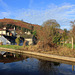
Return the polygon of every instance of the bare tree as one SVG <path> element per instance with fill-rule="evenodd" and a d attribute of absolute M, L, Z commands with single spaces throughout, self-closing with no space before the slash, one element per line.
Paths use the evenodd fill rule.
<path fill-rule="evenodd" d="M 41 47 L 46 48 L 54 46 L 53 43 L 53 38 L 56 33 L 57 28 L 59 28 L 60 27 L 58 23 L 57 24 L 56 20 L 49 20 L 45 22 L 42 24 L 42 27 L 38 27 L 40 28 L 36 29 L 37 35 L 37 37 L 40 41 L 41 42 L 40 46 L 43 46 Z"/>

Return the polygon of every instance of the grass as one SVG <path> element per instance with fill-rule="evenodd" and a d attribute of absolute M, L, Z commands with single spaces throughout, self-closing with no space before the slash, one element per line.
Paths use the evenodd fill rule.
<path fill-rule="evenodd" d="M 19 49 L 23 48 L 23 46 L 11 45 L 0 45 L 0 47 L 13 49 Z"/>
<path fill-rule="evenodd" d="M 64 45 L 68 47 L 68 48 L 72 48 L 72 44 L 67 43 L 67 44 Z M 75 48 L 75 43 L 74 45 L 74 50 Z"/>
<path fill-rule="evenodd" d="M 66 46 L 60 46 L 60 45 L 56 48 L 52 48 L 49 50 L 42 49 L 38 48 L 38 45 L 32 46 L 27 47 L 29 48 L 24 49 L 24 50 L 33 52 L 37 52 L 47 54 L 56 55 L 69 57 L 74 57 L 75 58 L 75 49 L 74 50 L 72 49 L 71 48 L 71 44 L 67 44 Z M 74 49 L 75 47 L 75 46 L 74 44 Z M 69 46 L 70 48 L 68 48 Z"/>
<path fill-rule="evenodd" d="M 75 59 L 75 43 L 74 46 L 74 50 L 71 49 L 71 44 L 67 43 L 69 44 L 65 44 L 65 46 L 60 46 L 56 49 L 53 50 L 53 47 L 52 50 L 46 50 L 38 48 L 38 46 L 37 45 L 31 46 L 27 46 L 23 49 L 23 46 L 11 45 L 0 45 L 0 47 L 12 49 L 17 49 L 15 50 L 20 49 L 21 49 L 28 51 L 34 52 L 38 52 L 48 54 L 50 54 L 62 56 L 74 57 Z"/>

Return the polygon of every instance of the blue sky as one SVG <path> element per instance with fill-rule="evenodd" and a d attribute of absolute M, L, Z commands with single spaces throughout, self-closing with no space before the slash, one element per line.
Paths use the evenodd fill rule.
<path fill-rule="evenodd" d="M 71 30 L 70 21 L 71 21 L 75 20 L 75 0 L 0 0 L 0 19 L 3 19 L 5 16 L 5 18 L 9 18 L 21 20 L 23 19 L 24 21 L 29 23 L 42 25 L 44 21 L 51 19 L 56 19 L 56 20 L 60 25 L 63 30 L 65 28 L 69 30 L 70 28 Z"/>

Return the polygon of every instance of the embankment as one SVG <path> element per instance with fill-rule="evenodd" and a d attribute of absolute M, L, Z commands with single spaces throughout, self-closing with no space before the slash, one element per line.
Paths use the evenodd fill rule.
<path fill-rule="evenodd" d="M 4 51 L 15 52 L 20 52 L 21 54 L 21 52 L 27 55 L 31 55 L 37 57 L 41 59 L 46 59 L 50 61 L 50 60 L 55 59 L 63 62 L 67 62 L 65 63 L 69 62 L 71 63 L 72 62 L 75 66 L 75 58 L 62 56 L 54 55 L 41 53 L 35 52 L 26 51 L 22 50 L 17 50 L 13 49 L 3 48 L 0 47 L 0 51 Z"/>

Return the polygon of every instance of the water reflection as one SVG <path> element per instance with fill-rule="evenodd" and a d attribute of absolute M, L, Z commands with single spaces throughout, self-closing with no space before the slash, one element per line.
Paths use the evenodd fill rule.
<path fill-rule="evenodd" d="M 0 52 L 0 74 L 3 75 L 18 75 L 16 74 L 21 75 L 75 75 L 75 71 L 72 71 L 72 66 L 74 69 L 74 66 L 66 64 L 61 64 L 63 63 L 49 61 L 40 59 L 37 59 L 29 56 L 29 57 L 24 54 L 20 53 L 16 53 L 4 52 Z"/>
<path fill-rule="evenodd" d="M 48 61 L 40 60 L 39 65 L 39 70 L 43 72 L 43 74 L 48 75 L 52 74 L 53 75 L 57 75 L 57 71 L 58 69 L 54 66 L 60 66 L 60 63 Z"/>
<path fill-rule="evenodd" d="M 22 61 L 26 58 L 28 57 L 23 57 L 23 55 L 19 54 L 15 53 L 17 54 L 13 53 L 3 51 L 1 52 L 0 53 L 0 62 L 5 63 L 3 64 L 8 63 L 10 63 L 18 61 L 22 60 L 20 61 Z"/>

